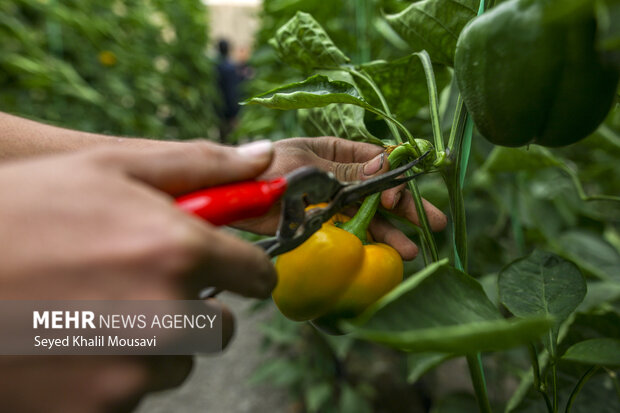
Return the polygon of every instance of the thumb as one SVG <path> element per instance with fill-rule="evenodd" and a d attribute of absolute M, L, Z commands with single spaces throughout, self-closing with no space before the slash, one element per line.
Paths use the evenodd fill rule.
<path fill-rule="evenodd" d="M 347 163 L 335 162 L 323 159 L 321 161 L 319 167 L 332 172 L 338 180 L 345 181 L 357 181 L 367 179 L 383 172 L 389 171 L 389 163 L 385 154 L 385 152 L 382 152 L 366 162 L 360 163 Z"/>
<path fill-rule="evenodd" d="M 226 183 L 255 178 L 267 169 L 271 162 L 273 155 L 273 149 L 271 141 L 263 140 L 236 147 L 226 146 L 204 141 L 171 144 L 145 149 L 134 149 L 110 150 L 102 158 L 116 166 L 120 166 L 125 173 L 156 188 L 173 195 L 177 195 L 202 188 Z"/>

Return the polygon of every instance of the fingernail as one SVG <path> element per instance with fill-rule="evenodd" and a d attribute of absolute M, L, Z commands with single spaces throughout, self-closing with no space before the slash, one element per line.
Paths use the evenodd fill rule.
<path fill-rule="evenodd" d="M 384 162 L 385 157 L 385 153 L 383 152 L 366 163 L 363 169 L 364 176 L 369 176 L 374 174 L 378 172 L 382 169 Z"/>
<path fill-rule="evenodd" d="M 391 209 L 394 209 L 397 205 L 399 201 L 401 198 L 401 194 L 399 191 L 394 197 L 393 205 L 392 205 Z"/>
<path fill-rule="evenodd" d="M 265 156 L 269 154 L 273 151 L 273 145 L 271 141 L 267 140 L 261 140 L 253 142 L 238 147 L 237 152 L 240 156 L 245 157 L 261 157 Z"/>

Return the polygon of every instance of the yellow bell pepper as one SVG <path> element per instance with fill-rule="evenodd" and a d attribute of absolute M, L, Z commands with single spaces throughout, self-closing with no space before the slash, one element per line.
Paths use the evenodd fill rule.
<path fill-rule="evenodd" d="M 366 243 L 367 235 L 366 229 L 375 213 L 380 200 L 380 194 L 373 194 L 366 199 L 355 216 L 350 220 L 340 215 L 323 224 L 322 228 L 314 234 L 299 247 L 278 257 L 275 264 L 278 275 L 278 283 L 272 295 L 274 302 L 285 316 L 296 321 L 316 320 L 321 324 L 325 321 L 354 317 L 358 315 L 401 282 L 403 278 L 403 262 L 398 252 L 388 245 L 380 243 Z M 395 159 L 400 159 L 409 148 L 402 147 L 399 153 L 391 153 L 389 158 L 392 168 L 396 166 Z"/>
<path fill-rule="evenodd" d="M 391 247 L 386 244 L 375 243 L 364 245 L 358 237 L 337 226 L 332 222 L 328 222 L 299 247 L 278 257 L 275 265 L 278 275 L 278 283 L 273 293 L 274 302 L 285 316 L 296 321 L 311 320 L 322 317 L 354 317 L 401 282 L 403 278 L 403 264 L 400 255 Z"/>

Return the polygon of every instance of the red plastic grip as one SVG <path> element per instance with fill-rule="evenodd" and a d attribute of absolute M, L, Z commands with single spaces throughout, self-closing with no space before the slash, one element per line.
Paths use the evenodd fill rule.
<path fill-rule="evenodd" d="M 213 187 L 202 190 L 182 196 L 176 199 L 176 203 L 181 209 L 194 214 L 206 220 L 212 224 L 220 226 L 241 220 L 261 216 L 267 213 L 273 204 L 283 195 L 287 188 L 287 182 L 284 176 L 268 181 L 248 181 Z"/>

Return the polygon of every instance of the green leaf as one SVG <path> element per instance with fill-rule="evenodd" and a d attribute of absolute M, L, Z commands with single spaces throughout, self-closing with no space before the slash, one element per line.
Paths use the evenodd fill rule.
<path fill-rule="evenodd" d="M 618 67 L 620 67 L 620 22 L 620 2 L 613 0 L 604 0 L 597 3 L 596 11 L 597 17 L 597 35 L 596 39 L 599 50 L 609 53 L 612 58 L 612 62 Z"/>
<path fill-rule="evenodd" d="M 276 88 L 247 100 L 244 104 L 259 104 L 274 109 L 286 110 L 319 107 L 323 107 L 333 103 L 350 104 L 356 105 L 369 110 L 376 110 L 364 100 L 360 94 L 354 86 L 348 83 L 340 81 L 331 81 L 327 76 L 321 75 L 315 75 L 301 82 L 298 82 Z"/>
<path fill-rule="evenodd" d="M 499 146 L 494 147 L 481 169 L 494 173 L 528 171 L 534 171 L 562 165 L 562 161 L 558 159 L 547 149 L 543 147 L 535 145 L 530 145 L 525 148 L 510 148 Z"/>
<path fill-rule="evenodd" d="M 383 145 L 383 142 L 368 131 L 364 123 L 364 116 L 365 112 L 363 108 L 352 105 L 332 104 L 322 108 L 303 109 L 298 112 L 298 117 L 302 126 L 309 136 L 336 136 L 350 140 L 366 142 L 378 145 Z"/>
<path fill-rule="evenodd" d="M 586 312 L 595 309 L 600 306 L 620 300 L 620 282 L 616 281 L 602 281 L 600 282 L 589 282 L 586 296 L 580 305 L 578 311 Z"/>
<path fill-rule="evenodd" d="M 480 284 L 474 279 L 448 265 L 446 259 L 429 266 L 406 280 L 376 303 L 351 323 L 346 323 L 343 327 L 348 329 L 357 337 L 378 342 L 406 351 L 429 352 L 443 352 L 457 354 L 466 354 L 484 350 L 498 350 L 525 343 L 540 336 L 553 324 L 548 317 L 536 317 L 523 320 L 505 320 L 486 296 Z"/>
<path fill-rule="evenodd" d="M 255 384 L 267 381 L 276 386 L 287 386 L 302 379 L 304 375 L 303 366 L 290 360 L 284 359 L 275 359 L 277 360 L 272 360 L 260 366 L 249 379 L 250 384 Z"/>
<path fill-rule="evenodd" d="M 619 398 L 613 380 L 609 375 L 601 371 L 591 378 L 581 390 L 570 410 L 571 413 L 617 413 L 620 409 Z M 570 363 L 563 362 L 559 364 L 558 383 L 559 402 L 558 411 L 566 412 L 566 404 L 573 389 L 587 368 L 586 366 L 579 366 L 583 368 L 578 370 L 566 365 Z M 530 387 L 520 400 L 516 400 L 506 408 L 505 412 L 520 413 L 549 413 L 539 392 Z"/>
<path fill-rule="evenodd" d="M 530 255 L 512 262 L 500 272 L 498 281 L 500 300 L 513 314 L 519 317 L 539 317 L 543 316 L 555 318 L 555 325 L 546 344 L 550 349 L 554 348 L 560 324 L 575 310 L 585 297 L 587 289 L 585 279 L 576 265 L 552 253 L 535 250 Z"/>
<path fill-rule="evenodd" d="M 572 345 L 589 339 L 611 337 L 620 340 L 620 317 L 615 311 L 595 314 L 575 314 L 574 319 L 569 327 L 565 321 L 559 337 L 560 344 L 559 353 L 563 352 Z M 573 413 L 605 412 L 614 413 L 620 410 L 620 400 L 609 377 L 597 375 L 582 389 L 571 411 Z M 534 413 L 548 413 L 540 393 L 532 385 L 532 375 L 531 370 L 528 374 L 524 374 L 517 390 L 512 396 L 507 404 L 505 412 Z M 570 393 L 579 379 L 589 367 L 560 359 L 558 361 L 559 371 L 560 406 L 567 401 Z M 543 370 L 548 362 L 548 352 L 542 352 L 539 358 Z M 561 407 L 558 411 L 565 411 Z"/>
<path fill-rule="evenodd" d="M 611 279 L 620 280 L 620 255 L 613 246 L 599 235 L 595 233 L 579 230 L 572 230 L 562 234 L 557 241 L 557 252 L 574 262 L 585 271 L 603 280 L 609 280 Z"/>
<path fill-rule="evenodd" d="M 609 367 L 620 367 L 620 340 L 608 338 L 597 338 L 579 342 L 568 349 L 562 358 L 566 360 L 587 364 L 597 365 Z"/>
<path fill-rule="evenodd" d="M 315 69 L 335 68 L 348 63 L 350 59 L 341 52 L 321 26 L 310 14 L 298 11 L 295 16 L 279 29 L 274 37 L 269 42 L 276 50 L 279 56 L 284 62 L 305 72 Z"/>
<path fill-rule="evenodd" d="M 429 101 L 429 96 L 425 74 L 419 58 L 415 55 L 411 55 L 392 61 L 379 60 L 361 65 L 357 68 L 367 73 L 379 87 L 385 98 L 392 112 L 401 118 L 406 119 L 415 116 L 420 109 L 427 106 Z M 448 84 L 450 77 L 447 67 L 442 65 L 433 65 L 437 89 L 441 90 Z M 374 106 L 380 107 L 380 102 L 370 87 L 364 82 L 359 82 L 359 86 L 363 96 Z"/>
<path fill-rule="evenodd" d="M 330 397 L 332 394 L 332 386 L 327 382 L 321 382 L 308 387 L 305 393 L 305 397 L 307 412 L 312 413 L 319 412 L 321 408 L 325 403 L 329 401 Z"/>
<path fill-rule="evenodd" d="M 376 17 L 373 21 L 373 26 L 377 33 L 383 36 L 384 39 L 393 46 L 401 51 L 406 52 L 409 50 L 409 46 L 394 30 L 382 17 Z"/>
<path fill-rule="evenodd" d="M 416 52 L 426 49 L 434 63 L 441 63 L 449 66 L 453 66 L 455 48 L 458 37 L 465 24 L 477 15 L 479 0 L 423 0 L 412 4 L 400 13 L 386 16 L 388 22 L 400 36 Z"/>
<path fill-rule="evenodd" d="M 341 390 L 338 413 L 372 413 L 372 408 L 366 400 L 362 395 L 349 385 L 344 384 Z"/>
<path fill-rule="evenodd" d="M 444 353 L 428 352 L 423 352 L 421 353 L 414 353 L 407 355 L 407 363 L 408 371 L 407 382 L 411 384 L 416 382 L 424 375 L 452 357 L 452 355 Z"/>
<path fill-rule="evenodd" d="M 302 109 L 298 111 L 298 118 L 302 126 L 306 132 L 307 136 L 335 136 L 355 141 L 361 141 L 371 143 L 378 145 L 383 145 L 383 142 L 368 131 L 364 123 L 364 118 L 365 112 L 363 108 L 353 105 L 332 104 L 322 108 Z M 330 81 L 342 81 L 357 87 L 356 83 L 351 74 L 343 71 L 333 71 L 321 71 L 320 74 L 327 76 Z"/>

